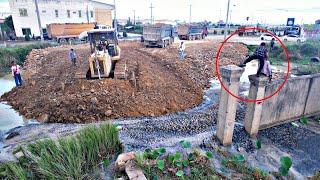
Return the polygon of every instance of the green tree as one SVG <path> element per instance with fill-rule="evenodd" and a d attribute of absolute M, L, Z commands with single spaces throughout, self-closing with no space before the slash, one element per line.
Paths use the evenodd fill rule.
<path fill-rule="evenodd" d="M 6 17 L 4 22 L 1 26 L 2 29 L 7 32 L 7 33 L 12 32 L 14 31 L 14 27 L 13 22 L 11 14 L 10 16 Z"/>

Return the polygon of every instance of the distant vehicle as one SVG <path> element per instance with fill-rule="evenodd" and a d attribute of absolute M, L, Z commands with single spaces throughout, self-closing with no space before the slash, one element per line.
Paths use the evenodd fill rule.
<path fill-rule="evenodd" d="M 144 45 L 147 47 L 152 46 L 156 46 L 164 48 L 165 47 L 173 43 L 174 41 L 174 30 L 172 26 L 167 24 L 158 23 L 158 24 L 144 26 L 143 31 L 143 35 Z"/>
<path fill-rule="evenodd" d="M 54 39 L 55 40 L 59 43 L 72 43 L 77 39 L 81 32 L 90 30 L 94 28 L 94 24 L 92 23 L 66 23 L 60 24 L 55 23 L 47 25 L 48 38 Z"/>
<path fill-rule="evenodd" d="M 190 40 L 203 39 L 208 33 L 207 29 L 205 29 L 198 25 L 194 24 L 183 24 L 178 26 L 177 29 L 178 36 L 180 40 Z"/>
<path fill-rule="evenodd" d="M 239 26 L 238 29 L 238 36 L 252 36 L 256 35 L 256 31 L 254 30 L 247 30 L 245 29 L 252 28 L 256 28 L 252 26 Z"/>
<path fill-rule="evenodd" d="M 283 41 L 288 42 L 286 41 L 291 42 L 298 42 L 299 43 L 307 41 L 306 40 L 306 38 L 302 37 L 297 36 L 299 35 L 290 34 L 292 35 L 287 35 L 282 37 Z"/>
<path fill-rule="evenodd" d="M 83 31 L 83 33 L 82 31 L 78 37 L 79 40 L 82 41 L 87 41 L 88 39 L 88 31 Z M 97 29 L 111 29 L 111 27 L 104 25 L 98 25 L 93 28 Z"/>
<path fill-rule="evenodd" d="M 263 33 L 262 35 L 261 33 L 260 39 L 262 40 L 271 41 L 272 39 L 273 38 L 274 38 L 271 34 L 267 33 Z"/>

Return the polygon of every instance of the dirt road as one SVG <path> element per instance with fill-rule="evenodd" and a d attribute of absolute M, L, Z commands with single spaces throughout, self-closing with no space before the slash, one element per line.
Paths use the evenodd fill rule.
<path fill-rule="evenodd" d="M 41 121 L 46 122 L 90 122 L 123 117 L 154 116 L 180 111 L 196 106 L 202 102 L 203 92 L 208 82 L 209 77 L 214 75 L 214 65 L 215 56 L 219 43 L 211 41 L 199 41 L 195 43 L 187 44 L 186 52 L 187 56 L 185 61 L 178 61 L 177 44 L 165 49 L 151 48 L 145 48 L 134 42 L 121 42 L 120 46 L 122 50 L 122 59 L 127 61 L 129 66 L 137 68 L 137 86 L 135 87 L 130 81 L 110 79 L 96 80 L 75 79 L 74 75 L 77 69 L 71 65 L 67 58 L 67 54 L 70 46 L 51 47 L 44 50 L 34 50 L 29 56 L 26 62 L 25 83 L 23 87 L 14 89 L 10 92 L 2 96 L 2 100 L 8 101 L 10 105 L 28 118 L 36 118 Z M 239 45 L 231 44 L 227 44 L 221 56 L 221 64 L 236 64 L 242 59 L 247 52 L 246 47 Z M 78 45 L 73 47 L 76 51 L 80 62 L 85 61 L 89 55 L 89 50 L 88 45 Z"/>

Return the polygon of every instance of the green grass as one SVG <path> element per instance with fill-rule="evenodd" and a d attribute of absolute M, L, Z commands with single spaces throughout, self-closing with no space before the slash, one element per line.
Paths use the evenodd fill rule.
<path fill-rule="evenodd" d="M 104 124 L 99 127 L 90 126 L 80 130 L 78 134 L 74 136 L 60 138 L 56 141 L 51 139 L 41 140 L 29 145 L 23 150 L 27 155 L 20 158 L 18 163 L 11 163 L 0 165 L 0 178 L 3 179 L 90 179 L 95 178 L 94 174 L 99 171 L 99 164 L 112 161 L 122 150 L 121 144 L 118 138 L 118 131 L 112 124 Z"/>
<path fill-rule="evenodd" d="M 23 65 L 27 55 L 31 52 L 32 49 L 42 49 L 53 45 L 49 44 L 50 43 L 36 43 L 38 44 L 33 44 L 29 45 L 19 46 L 4 48 L 0 48 L 0 75 L 3 74 L 10 72 L 10 69 L 11 61 L 16 61 L 18 65 Z"/>

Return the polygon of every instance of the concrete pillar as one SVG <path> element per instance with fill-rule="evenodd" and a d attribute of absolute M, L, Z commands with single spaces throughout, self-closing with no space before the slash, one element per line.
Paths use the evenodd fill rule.
<path fill-rule="evenodd" d="M 220 96 L 219 107 L 217 127 L 217 136 L 220 141 L 223 145 L 229 145 L 232 143 L 232 139 L 234 127 L 236 110 L 236 105 L 237 99 L 231 95 L 226 91 L 222 88 L 221 91 Z M 241 76 L 244 71 L 244 69 L 234 65 L 229 65 L 220 68 L 220 71 L 223 83 L 226 88 L 235 95 L 238 95 L 239 85 L 239 81 Z"/>
<path fill-rule="evenodd" d="M 255 137 L 257 134 L 259 129 L 262 112 L 262 102 L 250 102 L 252 103 L 248 103 L 245 118 L 245 123 L 244 121 L 246 131 L 251 135 L 249 136 Z M 265 88 L 268 81 L 268 78 L 264 76 L 260 77 L 256 77 L 255 75 L 250 75 L 249 78 L 251 84 L 250 85 L 249 95 L 248 99 L 252 100 L 256 100 L 264 98 L 265 94 Z"/>

